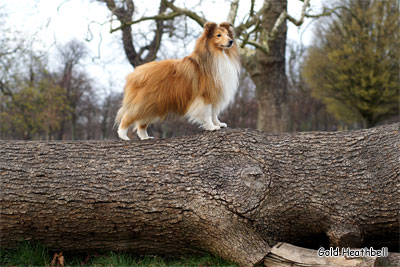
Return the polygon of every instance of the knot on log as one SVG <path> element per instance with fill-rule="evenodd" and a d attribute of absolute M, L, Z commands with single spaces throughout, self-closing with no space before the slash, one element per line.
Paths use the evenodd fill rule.
<path fill-rule="evenodd" d="M 269 185 L 270 184 L 266 181 L 265 176 L 263 171 L 260 167 L 256 166 L 252 166 L 254 167 L 249 167 L 245 168 L 241 171 L 241 175 L 244 185 L 253 190 L 258 191 L 264 191 Z"/>

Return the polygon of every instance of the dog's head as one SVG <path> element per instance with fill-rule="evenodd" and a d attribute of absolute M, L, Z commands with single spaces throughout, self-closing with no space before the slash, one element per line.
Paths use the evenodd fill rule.
<path fill-rule="evenodd" d="M 224 22 L 218 25 L 215 23 L 211 22 L 207 22 L 204 26 L 204 31 L 203 33 L 206 37 L 214 46 L 215 47 L 221 49 L 227 49 L 231 48 L 234 44 L 234 40 L 233 29 L 232 25 L 228 22 Z"/>

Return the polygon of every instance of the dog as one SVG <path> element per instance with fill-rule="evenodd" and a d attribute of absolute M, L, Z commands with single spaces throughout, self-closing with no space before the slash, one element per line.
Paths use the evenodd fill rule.
<path fill-rule="evenodd" d="M 240 67 L 240 60 L 239 51 L 234 39 L 234 33 L 232 25 L 227 22 L 219 23 L 207 22 L 201 35 L 197 40 L 193 52 L 182 59 L 172 59 L 150 62 L 137 67 L 132 73 L 127 76 L 122 103 L 116 117 L 115 123 L 118 128 L 118 136 L 124 140 L 129 140 L 127 133 L 130 126 L 134 125 L 134 129 L 141 140 L 153 138 L 147 135 L 147 128 L 151 123 L 164 120 L 171 115 L 185 116 L 191 122 L 199 124 L 204 130 L 214 131 L 227 126 L 227 124 L 219 121 L 218 116 L 233 100 L 238 87 Z"/>

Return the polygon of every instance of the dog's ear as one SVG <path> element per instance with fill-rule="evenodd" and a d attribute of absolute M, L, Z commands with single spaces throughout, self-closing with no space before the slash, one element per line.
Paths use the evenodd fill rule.
<path fill-rule="evenodd" d="M 225 28 L 228 32 L 229 37 L 232 39 L 234 39 L 234 34 L 233 25 L 231 23 L 227 22 L 223 22 L 219 24 L 219 27 L 221 27 Z"/>
<path fill-rule="evenodd" d="M 208 37 L 206 38 L 210 38 L 212 37 L 217 26 L 217 24 L 213 22 L 208 22 L 204 24 L 204 34 Z"/>

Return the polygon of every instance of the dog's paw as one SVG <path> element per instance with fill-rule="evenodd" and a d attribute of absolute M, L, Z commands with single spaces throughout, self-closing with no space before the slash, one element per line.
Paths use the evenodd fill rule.
<path fill-rule="evenodd" d="M 213 126 L 209 126 L 205 127 L 205 130 L 210 131 L 215 131 L 220 129 L 220 126 L 212 125 Z"/>
<path fill-rule="evenodd" d="M 220 122 L 218 126 L 222 128 L 227 128 L 227 124 L 222 122 Z"/>
<path fill-rule="evenodd" d="M 127 136 L 127 130 L 119 129 L 117 132 L 120 139 L 128 141 L 131 139 Z"/>
<path fill-rule="evenodd" d="M 154 137 L 150 136 L 146 136 L 148 137 L 140 137 L 140 140 L 145 140 L 154 139 Z"/>

